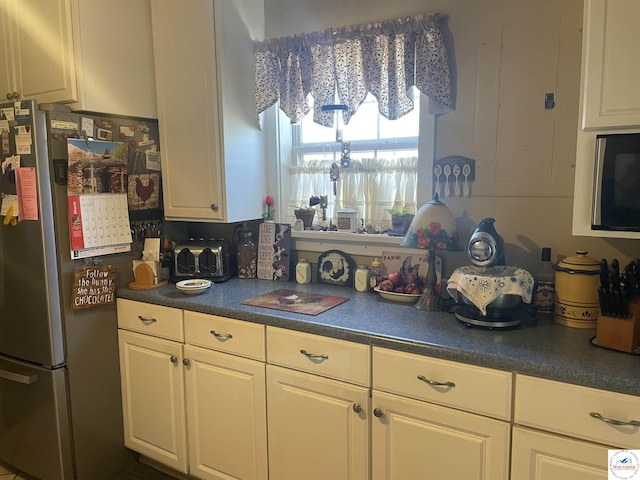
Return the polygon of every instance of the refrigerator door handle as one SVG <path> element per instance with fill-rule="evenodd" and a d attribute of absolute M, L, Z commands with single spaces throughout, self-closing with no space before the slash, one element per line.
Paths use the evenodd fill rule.
<path fill-rule="evenodd" d="M 6 370 L 0 369 L 0 378 L 2 378 L 13 382 L 20 383 L 28 385 L 32 384 L 36 382 L 38 378 L 36 374 L 30 375 L 26 375 L 13 372 Z"/>

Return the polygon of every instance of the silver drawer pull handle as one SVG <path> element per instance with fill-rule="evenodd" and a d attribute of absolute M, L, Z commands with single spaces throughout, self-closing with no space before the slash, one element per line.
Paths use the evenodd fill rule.
<path fill-rule="evenodd" d="M 445 382 L 440 382 L 428 379 L 424 376 L 422 375 L 418 375 L 417 378 L 422 381 L 430 385 L 435 386 L 455 387 L 456 386 L 454 382 L 449 381 Z"/>
<path fill-rule="evenodd" d="M 138 317 L 140 321 L 144 324 L 151 324 L 156 322 L 158 321 L 154 318 L 146 318 L 140 315 Z"/>
<path fill-rule="evenodd" d="M 0 378 L 2 378 L 14 382 L 23 384 L 28 385 L 35 383 L 38 379 L 37 375 L 33 374 L 32 375 L 28 374 L 22 374 L 9 371 L 5 370 L 0 370 Z"/>
<path fill-rule="evenodd" d="M 329 356 L 326 354 L 315 354 L 309 353 L 305 350 L 301 348 L 300 353 L 302 354 L 313 360 L 328 360 Z"/>
<path fill-rule="evenodd" d="M 176 356 L 172 355 L 170 357 L 170 362 L 175 365 L 177 364 L 178 360 Z"/>
<path fill-rule="evenodd" d="M 640 421 L 633 420 L 627 421 L 621 421 L 605 417 L 600 414 L 596 412 L 590 412 L 591 417 L 602 421 L 608 424 L 619 426 L 636 426 L 640 427 Z"/>
<path fill-rule="evenodd" d="M 228 340 L 232 338 L 234 337 L 230 334 L 222 334 L 218 333 L 214 330 L 211 330 L 210 332 L 213 336 L 219 340 Z"/>

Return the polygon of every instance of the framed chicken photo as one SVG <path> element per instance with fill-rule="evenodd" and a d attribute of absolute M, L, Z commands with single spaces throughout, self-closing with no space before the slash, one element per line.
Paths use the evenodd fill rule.
<path fill-rule="evenodd" d="M 160 173 L 128 174 L 128 206 L 130 211 L 156 209 L 160 208 Z"/>

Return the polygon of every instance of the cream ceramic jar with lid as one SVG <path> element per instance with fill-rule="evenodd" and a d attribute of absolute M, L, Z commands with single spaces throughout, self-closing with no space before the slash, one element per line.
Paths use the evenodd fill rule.
<path fill-rule="evenodd" d="M 570 256 L 565 258 L 553 267 L 555 271 L 555 280 L 554 317 L 556 322 L 566 326 L 577 328 L 595 328 L 600 311 L 598 298 L 599 276 L 599 261 L 587 255 L 587 251 L 577 251 L 575 256 Z"/>

